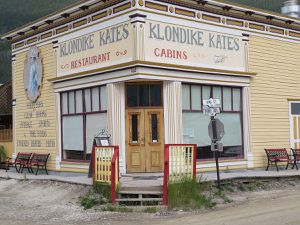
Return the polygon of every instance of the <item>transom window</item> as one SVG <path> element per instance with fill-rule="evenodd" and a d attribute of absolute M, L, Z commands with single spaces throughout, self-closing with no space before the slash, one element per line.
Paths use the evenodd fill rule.
<path fill-rule="evenodd" d="M 157 107 L 162 105 L 162 85 L 160 84 L 129 84 L 126 86 L 127 100 L 127 107 Z"/>
<path fill-rule="evenodd" d="M 107 121 L 106 116 L 107 109 L 106 90 L 106 86 L 99 86 L 90 88 L 71 91 L 61 93 L 61 103 L 62 125 L 62 138 L 63 160 L 89 160 L 90 158 L 94 136 L 98 134 L 102 129 L 106 129 L 106 125 Z"/>
<path fill-rule="evenodd" d="M 213 158 L 213 153 L 211 150 L 211 140 L 208 134 L 208 125 L 210 121 L 210 117 L 207 115 L 203 115 L 203 100 L 211 98 L 220 99 L 221 105 L 221 114 L 217 115 L 217 118 L 221 120 L 225 127 L 225 135 L 221 141 L 224 146 L 224 151 L 219 155 L 222 157 L 243 157 L 242 119 L 242 88 L 219 86 L 212 86 L 193 84 L 182 84 L 182 99 L 183 121 L 183 137 L 184 143 L 197 144 L 198 148 L 197 153 L 197 159 L 209 159 Z"/>

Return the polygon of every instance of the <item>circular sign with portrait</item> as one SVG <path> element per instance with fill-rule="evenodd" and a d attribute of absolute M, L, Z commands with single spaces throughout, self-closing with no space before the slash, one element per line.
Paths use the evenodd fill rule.
<path fill-rule="evenodd" d="M 24 86 L 27 96 L 30 101 L 35 102 L 38 98 L 40 95 L 40 88 L 42 81 L 42 64 L 38 48 L 34 46 L 35 47 L 32 47 L 28 50 L 24 64 L 24 78 L 23 76 L 24 82 Z"/>

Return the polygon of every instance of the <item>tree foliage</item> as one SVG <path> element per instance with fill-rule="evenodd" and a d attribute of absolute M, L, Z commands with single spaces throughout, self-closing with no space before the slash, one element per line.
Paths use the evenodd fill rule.
<path fill-rule="evenodd" d="M 281 11 L 281 7 L 282 7 L 285 0 L 228 0 L 232 2 L 241 4 L 250 6 L 256 8 L 265 9 L 271 11 L 277 12 L 280 13 Z"/>

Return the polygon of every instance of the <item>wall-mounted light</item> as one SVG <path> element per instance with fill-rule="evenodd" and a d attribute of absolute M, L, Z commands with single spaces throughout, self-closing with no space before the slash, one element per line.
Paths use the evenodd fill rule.
<path fill-rule="evenodd" d="M 13 107 L 16 106 L 16 99 L 12 99 L 12 105 Z"/>

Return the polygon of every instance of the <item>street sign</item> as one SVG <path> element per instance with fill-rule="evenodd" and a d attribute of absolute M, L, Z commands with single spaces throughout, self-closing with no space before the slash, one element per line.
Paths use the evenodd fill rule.
<path fill-rule="evenodd" d="M 215 106 L 220 105 L 220 99 L 213 99 L 211 98 L 207 100 L 203 100 L 203 104 L 204 106 L 213 107 L 217 107 Z"/>
<path fill-rule="evenodd" d="M 211 140 L 216 141 L 220 141 L 223 137 L 225 134 L 224 125 L 219 119 L 215 119 L 216 127 L 216 140 L 214 140 L 213 131 L 213 123 L 211 120 L 208 126 L 209 138 L 210 136 Z"/>
<path fill-rule="evenodd" d="M 208 115 L 212 117 L 213 116 L 217 116 L 215 115 L 220 113 L 220 108 L 218 107 L 214 107 L 204 106 L 203 109 L 203 113 L 206 115 Z"/>
<path fill-rule="evenodd" d="M 211 145 L 211 151 L 214 151 L 223 152 L 223 144 L 220 142 L 215 142 L 213 141 Z"/>

